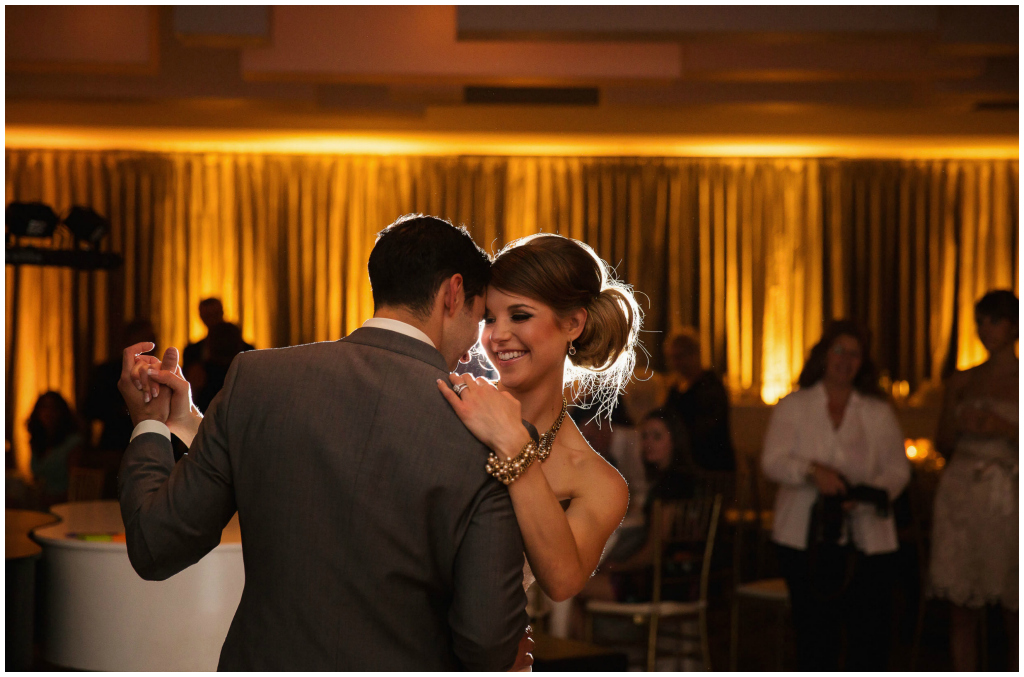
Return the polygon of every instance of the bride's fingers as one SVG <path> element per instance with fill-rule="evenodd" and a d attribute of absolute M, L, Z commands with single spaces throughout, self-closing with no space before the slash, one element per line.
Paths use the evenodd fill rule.
<path fill-rule="evenodd" d="M 148 376 L 147 371 L 153 364 L 149 359 L 156 359 L 149 356 L 139 356 L 131 370 L 131 378 L 137 389 L 143 391 L 143 400 L 148 403 L 151 398 L 151 384 Z M 159 366 L 159 360 L 156 360 L 156 365 Z"/>
<path fill-rule="evenodd" d="M 472 374 L 460 374 L 452 373 L 448 375 L 453 386 L 457 386 L 461 385 L 472 386 L 477 385 L 475 380 Z"/>
<path fill-rule="evenodd" d="M 159 365 L 159 360 L 153 356 L 141 354 L 134 357 L 135 361 L 131 368 L 131 378 L 137 390 L 142 390 L 148 387 L 148 379 L 144 378 L 142 375 L 149 366 L 155 364 Z"/>
<path fill-rule="evenodd" d="M 470 376 L 471 379 L 473 376 L 466 374 L 459 374 L 454 372 L 449 374 L 449 379 L 452 385 L 467 384 L 466 376 Z"/>
<path fill-rule="evenodd" d="M 458 395 L 441 379 L 437 379 L 437 384 L 439 389 L 444 397 L 449 403 L 455 411 L 461 418 L 461 411 L 463 403 Z"/>

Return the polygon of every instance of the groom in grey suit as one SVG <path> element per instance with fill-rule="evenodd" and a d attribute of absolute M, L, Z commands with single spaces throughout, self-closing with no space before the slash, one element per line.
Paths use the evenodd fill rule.
<path fill-rule="evenodd" d="M 245 567 L 245 589 L 221 651 L 220 670 L 503 670 L 522 665 L 516 655 L 527 624 L 523 584 L 523 544 L 507 489 L 484 471 L 488 450 L 467 431 L 436 388 L 477 340 L 490 262 L 465 231 L 434 217 L 409 216 L 382 230 L 368 262 L 376 316 L 343 340 L 244 353 L 235 358 L 224 385 L 199 426 L 187 454 L 175 465 L 169 432 L 188 438 L 188 384 L 146 398 L 129 376 L 136 346 L 126 352 L 120 387 L 137 426 L 119 472 L 120 501 L 131 565 L 146 580 L 164 580 L 199 560 L 219 543 L 223 527 L 238 511 Z"/>

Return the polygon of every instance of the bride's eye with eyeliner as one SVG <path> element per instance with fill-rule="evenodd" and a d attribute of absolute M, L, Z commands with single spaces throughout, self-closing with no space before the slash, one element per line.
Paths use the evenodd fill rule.
<path fill-rule="evenodd" d="M 495 318 L 490 316 L 488 316 L 484 318 L 482 322 L 485 324 L 493 324 L 495 320 Z"/>
<path fill-rule="evenodd" d="M 525 313 L 514 313 L 511 317 L 514 322 L 523 322 L 531 318 L 533 316 Z"/>

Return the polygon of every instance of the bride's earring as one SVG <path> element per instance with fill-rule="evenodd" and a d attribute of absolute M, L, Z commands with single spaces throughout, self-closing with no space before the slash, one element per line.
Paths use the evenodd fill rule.
<path fill-rule="evenodd" d="M 571 356 L 575 355 L 577 351 L 576 350 L 571 340 L 569 343 L 568 351 L 568 355 Z"/>

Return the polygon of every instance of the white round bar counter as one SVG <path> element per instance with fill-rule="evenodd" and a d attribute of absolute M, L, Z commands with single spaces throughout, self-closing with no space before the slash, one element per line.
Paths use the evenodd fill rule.
<path fill-rule="evenodd" d="M 120 671 L 216 671 L 220 651 L 243 591 L 244 575 L 240 535 L 236 513 L 224 531 L 221 544 L 195 564 L 167 580 L 156 582 L 142 580 L 130 565 L 125 542 L 77 540 L 67 534 L 124 532 L 119 506 L 115 500 L 58 504 L 50 509 L 62 522 L 34 530 L 34 538 L 43 548 L 41 575 L 44 593 L 42 610 L 43 658 L 54 665 L 87 670 Z"/>

